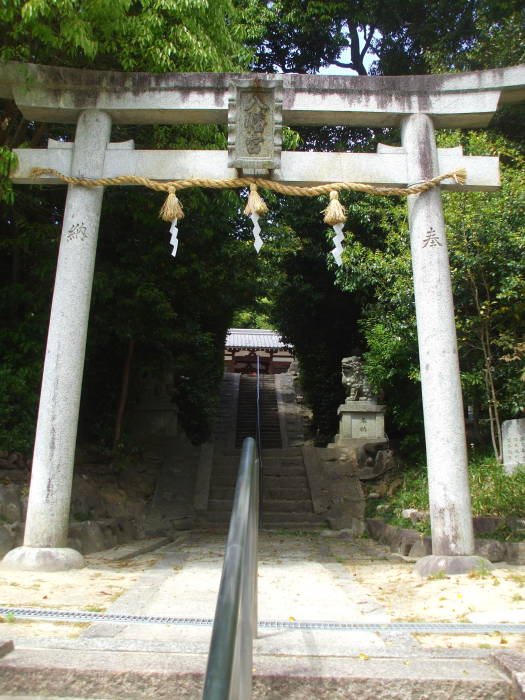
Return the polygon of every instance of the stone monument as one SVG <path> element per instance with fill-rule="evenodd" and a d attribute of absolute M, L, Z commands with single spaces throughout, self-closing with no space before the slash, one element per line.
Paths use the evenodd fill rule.
<path fill-rule="evenodd" d="M 502 425 L 502 432 L 503 458 L 504 470 L 507 475 L 511 475 L 521 466 L 525 467 L 525 418 L 506 420 Z"/>
<path fill-rule="evenodd" d="M 335 439 L 336 445 L 358 448 L 366 444 L 380 444 L 388 442 L 384 430 L 384 406 L 377 403 L 377 398 L 373 393 L 364 372 L 362 360 L 357 356 L 342 358 L 342 381 L 347 397 L 344 404 L 338 407 L 339 421 L 339 432 Z"/>

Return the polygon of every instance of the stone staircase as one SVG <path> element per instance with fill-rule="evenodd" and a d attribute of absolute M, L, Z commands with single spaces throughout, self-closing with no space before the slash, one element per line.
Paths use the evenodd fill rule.
<path fill-rule="evenodd" d="M 297 529 L 326 528 L 326 521 L 314 512 L 310 491 L 301 448 L 287 448 L 285 449 L 267 449 L 262 451 L 263 473 L 263 518 L 262 527 L 266 529 Z M 235 450 L 215 455 L 210 487 L 207 517 L 208 523 L 225 524 L 229 521 L 232 507 L 235 484 L 241 451 Z"/>
<path fill-rule="evenodd" d="M 326 527 L 326 521 L 314 512 L 309 483 L 301 446 L 283 447 L 289 443 L 287 431 L 289 425 L 294 432 L 293 442 L 297 441 L 296 429 L 290 417 L 291 403 L 287 396 L 287 415 L 285 420 L 281 414 L 283 399 L 282 379 L 276 387 L 276 376 L 261 377 L 261 427 L 263 486 L 262 492 L 263 512 L 262 527 L 274 529 L 305 529 Z M 243 439 L 256 435 L 256 377 L 244 375 L 225 374 L 215 427 L 205 514 L 200 512 L 202 524 L 224 526 L 229 522 Z"/>
<path fill-rule="evenodd" d="M 271 448 L 279 448 L 283 447 L 282 440 L 276 389 L 274 376 L 261 376 L 260 391 L 261 437 L 262 449 Z M 255 437 L 257 428 L 257 380 L 256 376 L 241 375 L 239 385 L 235 447 L 241 448 L 243 440 L 247 437 Z"/>

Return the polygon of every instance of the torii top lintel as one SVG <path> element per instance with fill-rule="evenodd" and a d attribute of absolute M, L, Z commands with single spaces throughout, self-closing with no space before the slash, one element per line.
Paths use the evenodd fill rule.
<path fill-rule="evenodd" d="M 240 79 L 249 80 L 263 88 L 266 81 L 282 80 L 283 108 L 283 123 L 293 125 L 341 125 L 379 127 L 398 126 L 402 117 L 416 113 L 429 114 L 438 128 L 485 127 L 500 104 L 525 101 L 525 65 L 473 72 L 416 76 L 319 76 L 292 74 L 176 73 L 129 73 L 77 69 L 10 62 L 2 65 L 0 76 L 0 97 L 13 99 L 26 119 L 58 123 L 74 123 L 84 109 L 97 109 L 109 112 L 115 124 L 227 123 L 228 97 L 232 82 Z"/>

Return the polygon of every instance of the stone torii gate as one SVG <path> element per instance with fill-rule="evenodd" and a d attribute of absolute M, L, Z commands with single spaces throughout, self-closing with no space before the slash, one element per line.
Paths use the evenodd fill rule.
<path fill-rule="evenodd" d="M 224 178 L 263 173 L 282 184 L 309 185 L 349 181 L 387 186 L 407 186 L 462 167 L 469 173 L 464 187 L 449 179 L 441 184 L 442 189 L 493 190 L 499 187 L 498 158 L 463 156 L 461 149 L 437 149 L 433 128 L 485 127 L 500 105 L 525 100 L 525 66 L 460 74 L 391 77 L 218 74 L 160 74 L 103 72 L 7 63 L 0 74 L 0 97 L 14 100 L 26 120 L 77 124 L 74 144 L 50 141 L 47 149 L 18 149 L 19 165 L 10 177 L 15 184 L 60 184 L 58 176 L 34 176 L 32 168 L 50 168 L 70 177 L 109 178 L 127 173 L 166 181 L 193 178 Z M 83 557 L 67 545 L 72 476 L 89 310 L 103 187 L 68 186 L 43 376 L 24 544 L 5 555 L 3 567 L 58 570 L 82 566 Z M 440 191 L 436 188 L 408 196 L 408 202 L 432 524 L 433 556 L 419 570 L 426 572 L 443 568 L 454 573 L 479 564 L 472 556 L 474 547 L 467 469 L 467 454 L 449 265 Z M 379 147 L 376 154 L 280 152 L 280 122 L 291 125 L 337 125 L 402 128 L 400 148 Z M 229 123 L 229 151 L 135 151 L 132 142 L 110 144 L 111 124 Z M 242 124 L 248 125 L 249 138 L 238 135 Z"/>

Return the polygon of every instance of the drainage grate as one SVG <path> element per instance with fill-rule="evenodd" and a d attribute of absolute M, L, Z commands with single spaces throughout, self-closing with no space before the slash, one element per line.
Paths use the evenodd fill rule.
<path fill-rule="evenodd" d="M 499 623 L 482 624 L 478 623 L 442 623 L 408 622 L 377 623 L 312 621 L 259 620 L 258 625 L 259 629 L 291 630 L 365 631 L 375 632 L 400 631 L 419 633 L 476 634 L 485 634 L 495 632 L 503 632 L 509 634 L 525 634 L 525 624 Z M 67 611 L 51 609 L 0 607 L 0 615 L 24 619 L 82 622 L 106 622 L 120 624 L 155 624 L 209 627 L 213 625 L 213 618 L 199 618 L 118 614 L 83 611 Z"/>

